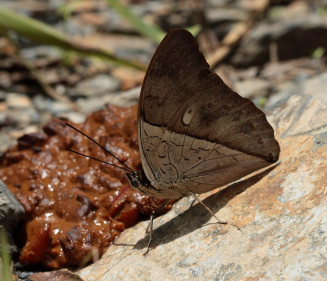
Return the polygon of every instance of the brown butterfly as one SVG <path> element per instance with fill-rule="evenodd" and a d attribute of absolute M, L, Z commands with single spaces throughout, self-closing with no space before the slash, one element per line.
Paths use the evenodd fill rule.
<path fill-rule="evenodd" d="M 176 199 L 190 193 L 203 193 L 232 182 L 261 168 L 268 166 L 278 160 L 280 151 L 279 145 L 274 136 L 274 132 L 267 120 L 264 113 L 249 100 L 240 96 L 226 85 L 219 76 L 211 71 L 194 38 L 189 32 L 183 29 L 174 29 L 168 33 L 159 46 L 151 61 L 143 82 L 139 104 L 138 127 L 138 137 L 143 170 L 126 173 L 132 186 L 145 194 L 161 198 Z"/>
<path fill-rule="evenodd" d="M 215 217 L 214 213 L 197 197 L 195 193 L 203 193 L 237 180 L 259 169 L 270 165 L 278 160 L 280 151 L 279 145 L 275 138 L 273 129 L 268 122 L 264 113 L 249 100 L 240 96 L 232 90 L 214 73 L 209 70 L 209 66 L 199 49 L 196 41 L 190 33 L 183 29 L 174 29 L 168 33 L 159 46 L 149 66 L 143 83 L 139 102 L 138 123 L 138 137 L 143 171 L 134 171 L 110 151 L 84 133 L 72 126 L 68 125 L 87 137 L 115 158 L 121 164 L 118 165 L 100 160 L 69 149 L 71 151 L 118 168 L 125 170 L 131 186 L 145 194 L 160 198 L 177 199 L 190 193 Z M 152 238 L 153 218 L 152 214 L 149 226 L 150 237 L 145 255 L 149 250 Z M 217 218 L 218 223 L 226 224 Z"/>

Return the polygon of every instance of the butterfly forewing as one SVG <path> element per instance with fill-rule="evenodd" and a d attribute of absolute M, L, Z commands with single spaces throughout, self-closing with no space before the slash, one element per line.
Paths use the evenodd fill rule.
<path fill-rule="evenodd" d="M 153 186 L 160 190 L 158 196 L 168 198 L 179 197 L 191 190 L 196 193 L 201 193 L 236 180 L 256 170 L 269 165 L 278 160 L 280 150 L 272 128 L 267 121 L 264 113 L 260 110 L 248 99 L 243 98 L 233 91 L 214 73 L 210 72 L 209 67 L 200 51 L 194 38 L 188 31 L 177 29 L 168 33 L 158 48 L 150 64 L 143 83 L 139 105 L 139 140 L 144 172 Z"/>

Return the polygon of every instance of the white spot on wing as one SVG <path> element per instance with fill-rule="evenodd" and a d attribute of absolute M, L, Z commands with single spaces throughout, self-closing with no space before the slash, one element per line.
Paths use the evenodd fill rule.
<path fill-rule="evenodd" d="M 195 111 L 195 107 L 193 104 L 193 106 L 188 108 L 185 112 L 182 119 L 183 122 L 185 126 L 189 125 L 195 114 L 196 110 Z"/>

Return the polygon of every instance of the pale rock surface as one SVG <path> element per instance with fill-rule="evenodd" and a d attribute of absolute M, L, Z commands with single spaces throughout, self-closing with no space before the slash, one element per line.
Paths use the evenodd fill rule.
<path fill-rule="evenodd" d="M 323 73 L 321 74 L 316 76 L 309 79 L 303 84 L 304 92 L 315 97 L 315 98 L 320 99 L 326 102 L 327 104 L 327 98 L 325 86 L 327 82 L 327 73 Z"/>
<path fill-rule="evenodd" d="M 229 221 L 228 225 L 218 225 L 208 212 L 199 204 L 190 198 L 181 199 L 169 213 L 155 220 L 153 248 L 147 256 L 143 256 L 148 238 L 145 233 L 148 222 L 141 223 L 123 233 L 116 243 L 121 243 L 126 245 L 113 245 L 98 262 L 80 271 L 80 275 L 85 281 L 130 280 L 154 281 L 161 280 L 313 280 L 327 280 L 327 105 L 308 96 L 293 96 L 285 104 L 279 105 L 268 118 L 276 129 L 276 134 L 281 146 L 280 163 L 230 185 L 219 191 L 211 192 L 200 196 L 205 204 L 222 220 Z M 241 231 L 237 230 L 232 224 L 239 226 Z"/>

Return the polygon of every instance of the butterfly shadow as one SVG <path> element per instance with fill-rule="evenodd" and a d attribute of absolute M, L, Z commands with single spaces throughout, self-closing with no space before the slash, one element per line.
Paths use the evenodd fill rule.
<path fill-rule="evenodd" d="M 152 249 L 159 245 L 165 244 L 192 232 L 201 227 L 205 227 L 212 216 L 200 203 L 197 203 L 181 214 L 177 215 L 176 217 L 157 228 L 155 228 L 155 223 L 154 221 L 153 239 L 151 243 L 151 247 Z M 217 213 L 222 208 L 233 198 L 247 189 L 259 181 L 273 170 L 279 164 L 277 164 L 253 176 L 244 180 L 239 181 L 228 186 L 224 189 L 210 196 L 203 200 L 203 203 L 209 207 L 213 213 Z M 146 249 L 150 238 L 148 233 L 140 240 L 134 245 L 133 249 Z M 217 224 L 217 229 L 221 235 L 226 233 L 226 229 Z"/>

